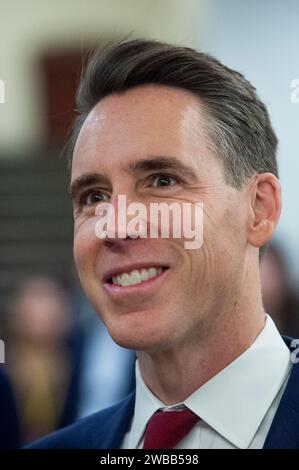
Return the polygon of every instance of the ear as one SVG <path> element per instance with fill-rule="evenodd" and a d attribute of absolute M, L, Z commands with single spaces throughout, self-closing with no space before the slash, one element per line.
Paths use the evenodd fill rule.
<path fill-rule="evenodd" d="M 281 188 L 280 183 L 277 177 L 271 173 L 257 174 L 250 186 L 251 198 L 251 204 L 248 231 L 248 242 L 255 247 L 260 247 L 267 243 L 271 238 L 279 219 L 281 211 Z"/>

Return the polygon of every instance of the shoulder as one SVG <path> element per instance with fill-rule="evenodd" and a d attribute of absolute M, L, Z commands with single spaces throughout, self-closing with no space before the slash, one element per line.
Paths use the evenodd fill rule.
<path fill-rule="evenodd" d="M 134 403 L 134 394 L 131 394 L 120 402 L 115 405 L 100 411 L 80 420 L 73 424 L 51 434 L 32 443 L 25 446 L 24 449 L 81 449 L 106 448 L 107 437 L 112 431 L 118 432 L 117 424 L 120 420 L 120 416 L 127 415 Z"/>
<path fill-rule="evenodd" d="M 91 447 L 93 436 L 96 428 L 102 426 L 113 412 L 109 407 L 109 409 L 95 413 L 85 418 L 80 420 L 73 424 L 61 429 L 42 438 L 24 447 L 26 449 L 45 449 L 78 448 L 87 448 Z"/>
<path fill-rule="evenodd" d="M 5 448 L 14 448 L 20 446 L 20 432 L 18 419 L 16 407 L 12 389 L 8 379 L 5 373 L 0 366 L 0 394 L 1 398 L 0 403 L 0 449 Z"/>

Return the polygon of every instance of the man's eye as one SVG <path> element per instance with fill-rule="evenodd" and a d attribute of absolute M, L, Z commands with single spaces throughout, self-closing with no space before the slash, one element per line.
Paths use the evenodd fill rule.
<path fill-rule="evenodd" d="M 178 183 L 178 179 L 171 176 L 165 175 L 157 175 L 159 176 L 154 176 L 152 182 L 153 180 L 153 186 L 156 187 L 163 187 L 172 186 Z"/>
<path fill-rule="evenodd" d="M 86 205 L 89 206 L 97 204 L 101 202 L 106 201 L 108 196 L 101 191 L 99 190 L 91 190 L 93 191 L 88 191 L 81 196 L 80 201 L 80 202 L 82 206 Z"/>

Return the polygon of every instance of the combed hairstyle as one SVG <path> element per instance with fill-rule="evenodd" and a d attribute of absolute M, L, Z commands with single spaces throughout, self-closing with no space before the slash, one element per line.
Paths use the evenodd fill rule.
<path fill-rule="evenodd" d="M 96 104 L 108 95 L 117 94 L 136 87 L 148 84 L 164 85 L 189 91 L 196 97 L 198 97 L 207 118 L 206 126 L 209 143 L 223 164 L 225 182 L 238 189 L 255 174 L 269 172 L 279 177 L 276 157 L 277 139 L 271 125 L 268 113 L 265 106 L 258 97 L 255 89 L 243 75 L 227 67 L 210 55 L 187 47 L 178 46 L 154 40 L 135 39 L 114 42 L 94 54 L 82 75 L 76 98 L 77 116 L 74 123 L 69 142 L 68 151 L 71 158 L 81 128 L 87 116 Z"/>

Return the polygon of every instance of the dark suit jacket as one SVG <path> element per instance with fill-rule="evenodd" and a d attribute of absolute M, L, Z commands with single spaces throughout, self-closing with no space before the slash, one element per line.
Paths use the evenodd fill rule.
<path fill-rule="evenodd" d="M 133 392 L 121 402 L 111 407 L 87 417 L 68 427 L 52 434 L 26 447 L 36 449 L 59 449 L 63 448 L 82 449 L 116 449 L 121 446 L 124 436 L 128 429 L 134 412 L 135 395 Z M 278 449 L 280 448 L 291 449 L 299 448 L 299 362 L 294 364 L 286 387 L 273 421 L 265 441 L 264 448 L 269 449 Z M 284 338 L 286 343 L 290 348 L 291 338 Z"/>
<path fill-rule="evenodd" d="M 21 442 L 20 439 L 20 435 L 19 424 L 17 416 L 16 408 L 10 384 L 2 368 L 0 368 L 0 449 L 10 449 L 19 447 Z"/>

